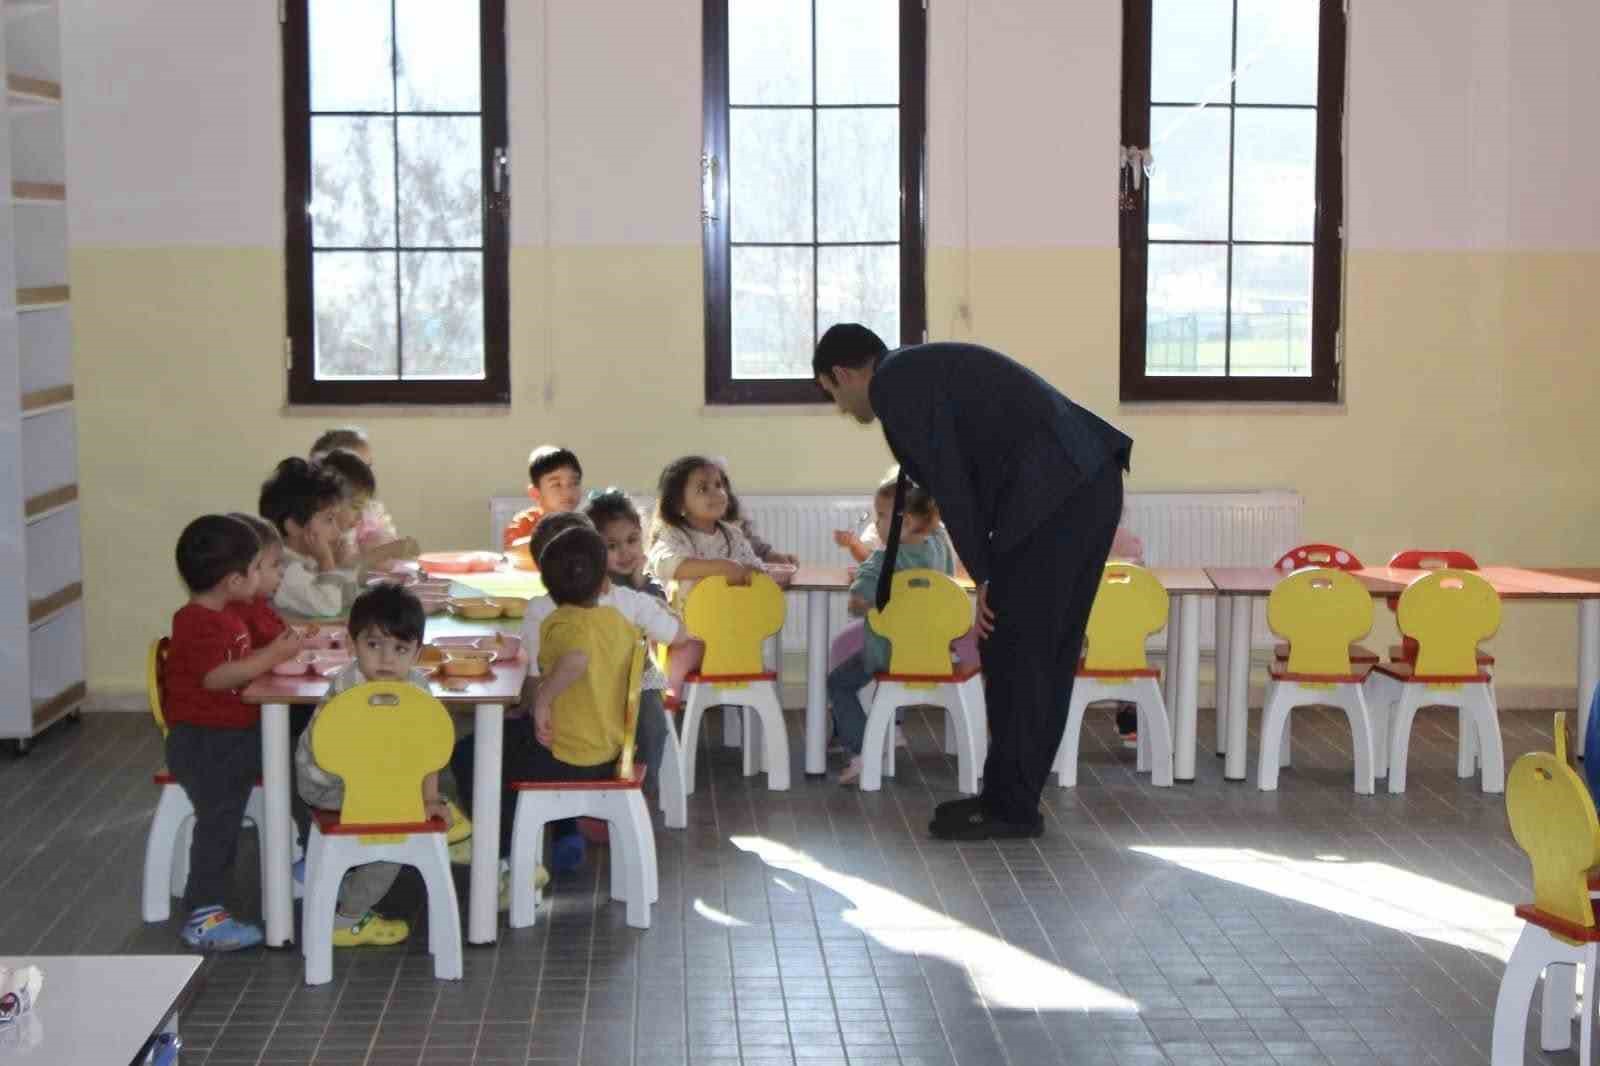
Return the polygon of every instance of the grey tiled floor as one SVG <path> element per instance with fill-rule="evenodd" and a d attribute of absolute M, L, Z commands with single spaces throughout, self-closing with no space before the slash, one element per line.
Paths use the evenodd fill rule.
<path fill-rule="evenodd" d="M 735 753 L 718 749 L 703 759 L 687 831 L 658 830 L 661 895 L 650 931 L 632 931 L 606 896 L 605 849 L 593 849 L 582 874 L 559 880 L 538 925 L 467 952 L 464 982 L 434 982 L 421 934 L 406 948 L 337 952 L 332 984 L 305 989 L 297 953 L 258 951 L 208 962 L 201 991 L 182 1019 L 190 1063 L 355 1064 L 543 1063 L 948 1065 L 953 1064 L 1484 1063 L 1502 954 L 1516 931 L 1507 904 L 1527 896 L 1527 865 L 1506 831 L 1502 801 L 1454 778 L 1454 717 L 1432 712 L 1420 716 L 1407 796 L 1356 797 L 1350 789 L 1348 728 L 1330 712 L 1297 712 L 1294 766 L 1275 795 L 1221 781 L 1221 762 L 1203 751 L 1196 784 L 1154 790 L 1115 744 L 1109 714 L 1091 714 L 1078 790 L 1046 790 L 1048 834 L 1037 841 L 955 847 L 929 840 L 924 829 L 934 804 L 954 795 L 954 763 L 941 754 L 932 723 L 913 712 L 907 724 L 915 752 L 881 793 L 868 795 L 800 777 L 787 795 L 739 777 Z M 27 759 L 0 758 L 0 789 L 8 816 L 0 827 L 0 954 L 176 952 L 175 925 L 146 927 L 139 922 L 139 874 L 160 746 L 147 718 L 92 714 L 45 737 Z M 1503 714 L 1508 757 L 1549 745 L 1549 714 Z M 238 876 L 239 910 L 258 914 L 255 841 L 247 834 Z M 420 884 L 406 876 L 383 909 L 418 919 Z M 1532 1039 L 1528 1062 L 1573 1062 L 1574 1055 L 1541 1056 Z M 1200 737 L 1213 736 L 1212 716 L 1202 711 Z"/>

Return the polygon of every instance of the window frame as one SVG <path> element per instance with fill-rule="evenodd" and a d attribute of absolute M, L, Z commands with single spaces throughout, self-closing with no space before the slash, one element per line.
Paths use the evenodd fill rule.
<path fill-rule="evenodd" d="M 712 406 L 766 404 L 798 405 L 828 402 L 812 379 L 736 379 L 732 372 L 731 329 L 731 232 L 729 226 L 729 107 L 728 0 L 703 0 L 703 133 L 701 221 L 703 238 L 705 316 L 705 403 Z M 901 337 L 884 339 L 893 348 L 926 340 L 927 18 L 923 0 L 899 0 L 900 22 L 899 120 L 900 124 L 900 279 Z"/>
<path fill-rule="evenodd" d="M 484 378 L 480 380 L 318 380 L 315 375 L 313 248 L 309 208 L 312 181 L 309 31 L 309 0 L 287 0 L 281 9 L 284 74 L 284 109 L 288 403 L 295 405 L 510 405 L 509 314 L 510 175 L 501 155 L 498 192 L 495 181 L 496 153 L 508 151 L 505 0 L 480 0 L 481 168 L 483 196 Z"/>
<path fill-rule="evenodd" d="M 1347 65 L 1347 19 L 1342 0 L 1319 0 L 1319 47 L 1317 101 L 1316 211 L 1312 237 L 1311 372 L 1309 377 L 1158 376 L 1146 373 L 1149 184 L 1145 181 L 1136 196 L 1136 210 L 1119 210 L 1121 285 L 1120 399 L 1124 402 L 1284 402 L 1339 403 L 1342 394 L 1342 294 L 1344 210 L 1344 118 Z M 1149 147 L 1150 136 L 1153 0 L 1123 0 L 1122 145 Z M 1230 269 L 1228 328 L 1231 336 L 1232 283 Z M 1230 179 L 1236 146 L 1230 136 Z M 1229 247 L 1252 242 L 1234 242 L 1230 231 Z M 1237 37 L 1237 4 L 1235 0 L 1235 42 Z M 1230 180 L 1230 220 L 1233 190 Z"/>

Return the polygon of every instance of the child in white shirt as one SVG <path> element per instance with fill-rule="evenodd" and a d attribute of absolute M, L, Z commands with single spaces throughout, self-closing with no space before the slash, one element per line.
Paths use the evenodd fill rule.
<path fill-rule="evenodd" d="M 281 611 L 302 618 L 335 618 L 346 612 L 356 593 L 356 572 L 339 567 L 335 552 L 339 537 L 338 511 L 344 506 L 339 482 L 330 474 L 297 457 L 283 460 L 262 487 L 258 512 L 278 529 L 284 539 L 284 573 L 273 600 Z"/>

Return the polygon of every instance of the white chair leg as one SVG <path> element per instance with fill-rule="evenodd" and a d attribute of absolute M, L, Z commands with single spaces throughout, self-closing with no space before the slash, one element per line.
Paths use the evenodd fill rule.
<path fill-rule="evenodd" d="M 626 901 L 628 892 L 628 868 L 632 858 L 630 853 L 632 846 L 632 824 L 607 816 L 607 822 L 609 842 L 608 851 L 609 883 L 609 898 L 613 901 Z M 611 812 L 616 818 L 620 818 L 620 812 Z"/>
<path fill-rule="evenodd" d="M 908 697 L 902 685 L 892 682 L 881 682 L 878 687 L 868 711 L 862 746 L 862 770 L 858 787 L 863 791 L 876 791 L 881 790 L 884 764 L 892 755 L 893 740 L 892 731 L 895 710 Z"/>
<path fill-rule="evenodd" d="M 1580 1022 L 1580 1063 L 1593 1063 L 1592 1046 L 1593 1023 L 1595 1016 L 1595 1002 L 1597 959 L 1596 945 L 1591 943 L 1585 946 L 1584 984 L 1583 999 L 1584 1012 Z"/>
<path fill-rule="evenodd" d="M 982 676 L 974 675 L 959 686 L 960 705 L 970 726 L 978 777 L 981 778 L 988 747 L 988 733 L 986 707 Z"/>
<path fill-rule="evenodd" d="M 1056 765 L 1059 786 L 1063 788 L 1075 788 L 1077 783 L 1081 731 L 1085 712 L 1091 701 L 1101 696 L 1100 686 L 1091 679 L 1077 678 L 1073 686 L 1069 707 L 1069 714 L 1058 749 Z"/>
<path fill-rule="evenodd" d="M 419 842 L 425 857 L 417 865 L 426 886 L 429 930 L 429 949 L 433 956 L 435 978 L 441 980 L 461 980 L 464 972 L 464 964 L 458 900 L 451 871 L 444 834 L 430 834 Z"/>
<path fill-rule="evenodd" d="M 676 729 L 669 720 L 666 740 L 663 747 L 662 766 L 656 768 L 659 803 L 665 827 L 677 829 L 685 828 L 687 824 L 687 790 L 685 778 L 685 755 Z"/>
<path fill-rule="evenodd" d="M 1229 597 L 1215 596 L 1214 684 L 1216 715 L 1216 737 L 1215 750 L 1218 755 L 1225 755 L 1227 747 L 1227 710 L 1230 700 L 1227 652 L 1230 643 L 1231 625 L 1231 601 Z"/>
<path fill-rule="evenodd" d="M 337 842 L 324 838 L 311 848 L 320 861 L 307 865 L 306 892 L 302 904 L 302 936 L 305 961 L 305 984 L 313 986 L 327 983 L 332 978 L 332 937 L 338 893 L 344 875 L 350 865 L 346 850 Z M 313 836 L 321 836 L 314 828 Z"/>
<path fill-rule="evenodd" d="M 1136 724 L 1135 763 L 1136 773 L 1147 773 L 1151 770 L 1150 741 L 1143 724 L 1144 711 L 1139 701 L 1138 693 L 1136 688 L 1134 703 L 1136 715 Z"/>
<path fill-rule="evenodd" d="M 183 826 L 186 821 L 192 825 L 192 807 L 181 787 L 175 784 L 162 786 L 147 835 L 143 872 L 142 917 L 145 922 L 166 921 L 170 915 L 170 898 L 184 894 L 187 877 L 187 849 L 182 849 L 183 882 L 178 880 L 178 855 Z"/>
<path fill-rule="evenodd" d="M 752 692 L 754 706 L 751 719 L 759 721 L 760 754 L 768 777 L 768 791 L 787 791 L 790 786 L 791 772 L 786 724 L 776 683 L 763 682 L 758 684 Z"/>
<path fill-rule="evenodd" d="M 1576 965 L 1552 963 L 1545 968 L 1541 1005 L 1541 1028 L 1540 1045 L 1542 1050 L 1549 1051 L 1569 1050 L 1571 1046 L 1571 1022 L 1577 1002 Z M 1585 1004 L 1593 1006 L 1586 993 Z"/>
<path fill-rule="evenodd" d="M 1346 714 L 1352 731 L 1352 744 L 1354 767 L 1354 787 L 1357 794 L 1372 795 L 1375 790 L 1374 749 L 1376 742 L 1372 721 L 1360 686 L 1356 684 L 1338 685 L 1335 697 Z"/>
<path fill-rule="evenodd" d="M 739 709 L 739 714 L 729 714 L 729 708 L 724 709 L 725 722 L 728 718 L 740 719 L 743 723 L 741 734 L 743 742 L 741 752 L 742 770 L 743 776 L 750 777 L 762 772 L 760 726 L 753 706 L 746 704 Z"/>
<path fill-rule="evenodd" d="M 707 695 L 703 684 L 686 685 L 683 700 L 681 746 L 685 795 L 694 794 L 696 782 L 696 765 L 698 752 L 700 728 L 706 708 Z"/>
<path fill-rule="evenodd" d="M 625 833 L 632 831 L 637 837 L 637 846 L 633 853 L 643 869 L 647 903 L 654 904 L 659 900 L 659 866 L 652 824 L 642 797 L 637 793 L 631 793 L 626 801 L 627 809 L 632 812 L 629 822 L 620 828 Z"/>
<path fill-rule="evenodd" d="M 1283 737 L 1285 733 L 1285 727 L 1291 711 L 1301 697 L 1301 691 L 1298 685 L 1289 682 L 1269 681 L 1261 722 L 1258 768 L 1258 788 L 1263 791 L 1277 791 Z"/>
<path fill-rule="evenodd" d="M 1292 737 L 1293 719 L 1292 715 L 1285 720 L 1278 752 L 1279 769 L 1291 767 L 1292 762 Z"/>
<path fill-rule="evenodd" d="M 1489 684 L 1469 685 L 1463 692 L 1463 703 L 1473 707 L 1473 713 L 1469 715 L 1463 710 L 1461 717 L 1474 723 L 1478 754 L 1482 770 L 1482 791 L 1491 794 L 1503 793 L 1505 788 L 1505 773 L 1502 736 L 1499 726 L 1496 703 Z"/>
<path fill-rule="evenodd" d="M 1407 684 L 1402 687 L 1390 725 L 1390 746 L 1388 790 L 1391 794 L 1400 794 L 1405 791 L 1407 780 L 1407 765 L 1410 736 L 1415 717 L 1425 695 L 1423 685 Z"/>
<path fill-rule="evenodd" d="M 950 717 L 947 713 L 943 729 L 943 746 L 945 754 L 959 756 L 961 748 L 959 739 L 952 726 Z"/>
<path fill-rule="evenodd" d="M 1546 964 L 1558 960 L 1552 950 L 1554 942 L 1543 929 L 1532 925 L 1525 925 L 1507 962 L 1498 991 L 1494 1010 L 1491 1047 L 1491 1066 L 1522 1066 L 1524 1059 L 1525 1035 L 1534 989 Z"/>
<path fill-rule="evenodd" d="M 1147 762 L 1151 765 L 1152 784 L 1157 787 L 1171 787 L 1173 783 L 1173 744 L 1170 722 L 1158 682 L 1151 677 L 1136 682 L 1139 739 L 1142 744 L 1147 744 Z"/>
<path fill-rule="evenodd" d="M 533 882 L 534 870 L 542 857 L 546 822 L 549 813 L 548 804 L 540 802 L 534 792 L 519 792 L 514 812 L 510 860 L 510 926 L 523 929 L 536 923 L 537 895 Z"/>
<path fill-rule="evenodd" d="M 973 723 L 968 712 L 963 686 L 953 686 L 945 694 L 944 731 L 948 747 L 952 742 L 956 749 L 958 790 L 967 795 L 977 794 L 980 765 L 977 758 Z"/>
<path fill-rule="evenodd" d="M 308 836 L 306 859 L 306 864 L 304 869 L 306 892 L 305 897 L 308 901 L 312 872 L 326 864 L 326 850 L 328 838 L 313 824 Z M 305 932 L 304 917 L 305 902 L 302 902 L 302 934 L 300 940 L 302 958 L 309 958 L 310 948 Z"/>

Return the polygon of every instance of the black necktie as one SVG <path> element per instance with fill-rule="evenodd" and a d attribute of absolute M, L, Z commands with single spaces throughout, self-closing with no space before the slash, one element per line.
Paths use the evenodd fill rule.
<path fill-rule="evenodd" d="M 897 477 L 892 508 L 892 518 L 884 553 L 883 565 L 878 578 L 876 593 L 876 607 L 880 611 L 886 608 L 890 599 L 894 572 L 901 534 L 908 482 L 907 475 L 902 467 Z"/>

